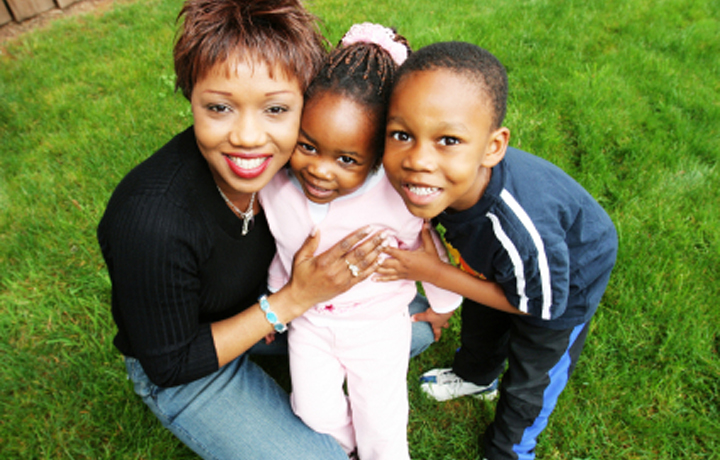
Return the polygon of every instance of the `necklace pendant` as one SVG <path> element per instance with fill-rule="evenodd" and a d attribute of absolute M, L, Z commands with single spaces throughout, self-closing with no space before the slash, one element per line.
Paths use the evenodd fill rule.
<path fill-rule="evenodd" d="M 250 225 L 254 220 L 254 215 L 253 208 L 256 192 L 253 192 L 250 198 L 248 209 L 244 212 L 239 210 L 227 197 L 222 191 L 219 186 L 216 186 L 221 196 L 227 204 L 243 221 L 241 235 L 244 236 L 250 231 Z"/>
<path fill-rule="evenodd" d="M 246 234 L 249 233 L 249 227 L 253 220 L 253 216 L 251 216 L 247 217 L 243 216 L 243 225 L 241 235 L 242 233 L 242 236 L 248 235 Z"/>

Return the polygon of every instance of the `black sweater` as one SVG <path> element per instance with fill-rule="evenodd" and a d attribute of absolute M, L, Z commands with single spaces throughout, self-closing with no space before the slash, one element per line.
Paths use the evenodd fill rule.
<path fill-rule="evenodd" d="M 263 213 L 255 216 L 255 225 L 248 235 L 241 237 L 242 223 L 228 208 L 219 194 L 207 163 L 198 149 L 193 130 L 188 128 L 128 174 L 114 191 L 98 229 L 98 239 L 112 282 L 112 314 L 119 330 L 113 343 L 124 355 L 138 358 L 150 379 L 157 385 L 167 387 L 193 381 L 218 370 L 218 361 L 210 327 L 211 322 L 229 317 L 252 305 L 265 289 L 267 270 L 275 251 L 275 246 Z"/>

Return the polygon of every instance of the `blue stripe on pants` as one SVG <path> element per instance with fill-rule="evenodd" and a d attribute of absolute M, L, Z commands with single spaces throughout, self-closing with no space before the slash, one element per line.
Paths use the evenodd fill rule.
<path fill-rule="evenodd" d="M 527 428 L 524 432 L 520 443 L 513 446 L 513 450 L 518 456 L 518 460 L 531 460 L 535 458 L 534 450 L 537 443 L 537 438 L 547 425 L 549 417 L 556 406 L 558 398 L 564 389 L 569 379 L 570 370 L 573 365 L 570 351 L 582 331 L 587 326 L 587 322 L 575 327 L 571 334 L 567 348 L 558 363 L 547 372 L 550 379 L 550 383 L 546 388 L 543 395 L 543 404 L 540 412 L 532 425 Z"/>

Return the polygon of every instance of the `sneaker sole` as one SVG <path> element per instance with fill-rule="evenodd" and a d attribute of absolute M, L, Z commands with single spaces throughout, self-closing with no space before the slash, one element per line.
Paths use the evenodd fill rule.
<path fill-rule="evenodd" d="M 498 390 L 494 390 L 492 391 L 469 395 L 476 399 L 481 399 L 487 401 L 492 401 L 498 398 L 499 392 Z"/>
<path fill-rule="evenodd" d="M 421 389 L 423 393 L 427 397 L 431 399 L 435 400 L 439 402 L 443 402 L 468 396 L 478 399 L 488 401 L 492 401 L 498 398 L 499 392 L 497 389 L 491 391 L 472 394 L 463 395 L 454 397 L 440 398 L 428 391 L 421 384 Z"/>

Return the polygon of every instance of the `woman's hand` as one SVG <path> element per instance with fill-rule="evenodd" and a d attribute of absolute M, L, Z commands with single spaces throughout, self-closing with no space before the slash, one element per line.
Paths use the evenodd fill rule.
<path fill-rule="evenodd" d="M 320 255 L 314 256 L 320 238 L 319 231 L 310 236 L 296 254 L 290 281 L 277 292 L 267 297 L 268 304 L 280 323 L 286 324 L 302 314 L 314 305 L 332 298 L 349 289 L 372 274 L 376 267 L 376 262 L 384 238 L 381 231 L 369 237 L 370 227 L 365 227 L 354 232 Z M 230 318 L 213 323 L 211 327 L 217 353 L 219 366 L 223 366 L 247 350 L 263 338 L 270 341 L 273 328 L 258 303 Z"/>
<path fill-rule="evenodd" d="M 377 265 L 377 258 L 381 252 L 384 236 L 382 232 L 378 232 L 369 237 L 371 228 L 367 226 L 354 232 L 317 257 L 314 253 L 318 246 L 321 237 L 318 230 L 308 237 L 304 244 L 295 255 L 291 277 L 286 287 L 292 291 L 292 297 L 300 310 L 297 317 L 313 305 L 330 299 L 346 291 L 375 272 Z"/>

